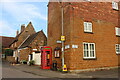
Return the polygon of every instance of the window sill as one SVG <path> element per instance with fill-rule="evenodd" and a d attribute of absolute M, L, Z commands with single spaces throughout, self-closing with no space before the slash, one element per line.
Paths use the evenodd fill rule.
<path fill-rule="evenodd" d="M 116 35 L 116 37 L 120 37 L 120 35 Z"/>
<path fill-rule="evenodd" d="M 83 58 L 83 60 L 97 60 L 97 58 Z"/>
<path fill-rule="evenodd" d="M 83 33 L 88 33 L 93 34 L 93 32 L 85 32 Z"/>
<path fill-rule="evenodd" d="M 112 10 L 119 11 L 119 9 L 118 9 L 114 9 Z"/>
<path fill-rule="evenodd" d="M 59 57 L 54 57 L 57 58 L 61 58 Z"/>
<path fill-rule="evenodd" d="M 116 53 L 116 55 L 120 55 L 120 53 Z"/>

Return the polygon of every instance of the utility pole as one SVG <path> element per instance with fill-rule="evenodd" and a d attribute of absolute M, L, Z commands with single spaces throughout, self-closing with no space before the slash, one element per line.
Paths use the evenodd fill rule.
<path fill-rule="evenodd" d="M 62 26 L 62 36 L 64 36 L 64 30 L 63 17 L 63 4 L 61 7 L 61 12 L 62 20 L 61 18 Z M 62 41 L 62 68 L 64 65 L 64 41 Z"/>
<path fill-rule="evenodd" d="M 64 48 L 65 37 L 64 34 L 64 7 L 65 7 L 70 4 L 64 5 L 63 5 L 61 1 L 61 22 L 62 26 L 61 24 L 62 30 L 61 40 L 62 42 L 62 70 L 65 66 L 66 67 L 64 57 L 64 51 L 65 53 Z M 68 69 L 66 69 L 66 70 L 67 70 Z M 65 71 L 65 70 L 64 69 L 64 71 Z"/>

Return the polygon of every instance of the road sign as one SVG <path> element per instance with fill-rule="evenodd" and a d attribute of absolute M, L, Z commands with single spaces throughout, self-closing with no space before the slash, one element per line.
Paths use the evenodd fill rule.
<path fill-rule="evenodd" d="M 55 41 L 58 43 L 62 43 L 62 41 Z"/>
<path fill-rule="evenodd" d="M 61 41 L 65 41 L 65 36 L 61 36 Z"/>

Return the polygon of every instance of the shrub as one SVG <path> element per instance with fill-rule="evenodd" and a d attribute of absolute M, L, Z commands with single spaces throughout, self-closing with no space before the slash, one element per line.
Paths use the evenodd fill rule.
<path fill-rule="evenodd" d="M 35 61 L 34 60 L 30 60 L 29 63 L 29 65 L 34 65 Z"/>
<path fill-rule="evenodd" d="M 24 60 L 19 61 L 23 64 L 27 64 L 27 62 L 28 61 Z"/>

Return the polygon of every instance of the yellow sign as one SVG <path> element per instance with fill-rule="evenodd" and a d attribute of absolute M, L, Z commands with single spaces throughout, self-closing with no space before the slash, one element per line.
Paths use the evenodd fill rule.
<path fill-rule="evenodd" d="M 67 72 L 67 68 L 65 64 L 64 63 L 63 70 L 63 71 Z"/>
<path fill-rule="evenodd" d="M 65 36 L 61 36 L 61 41 L 65 41 Z"/>

